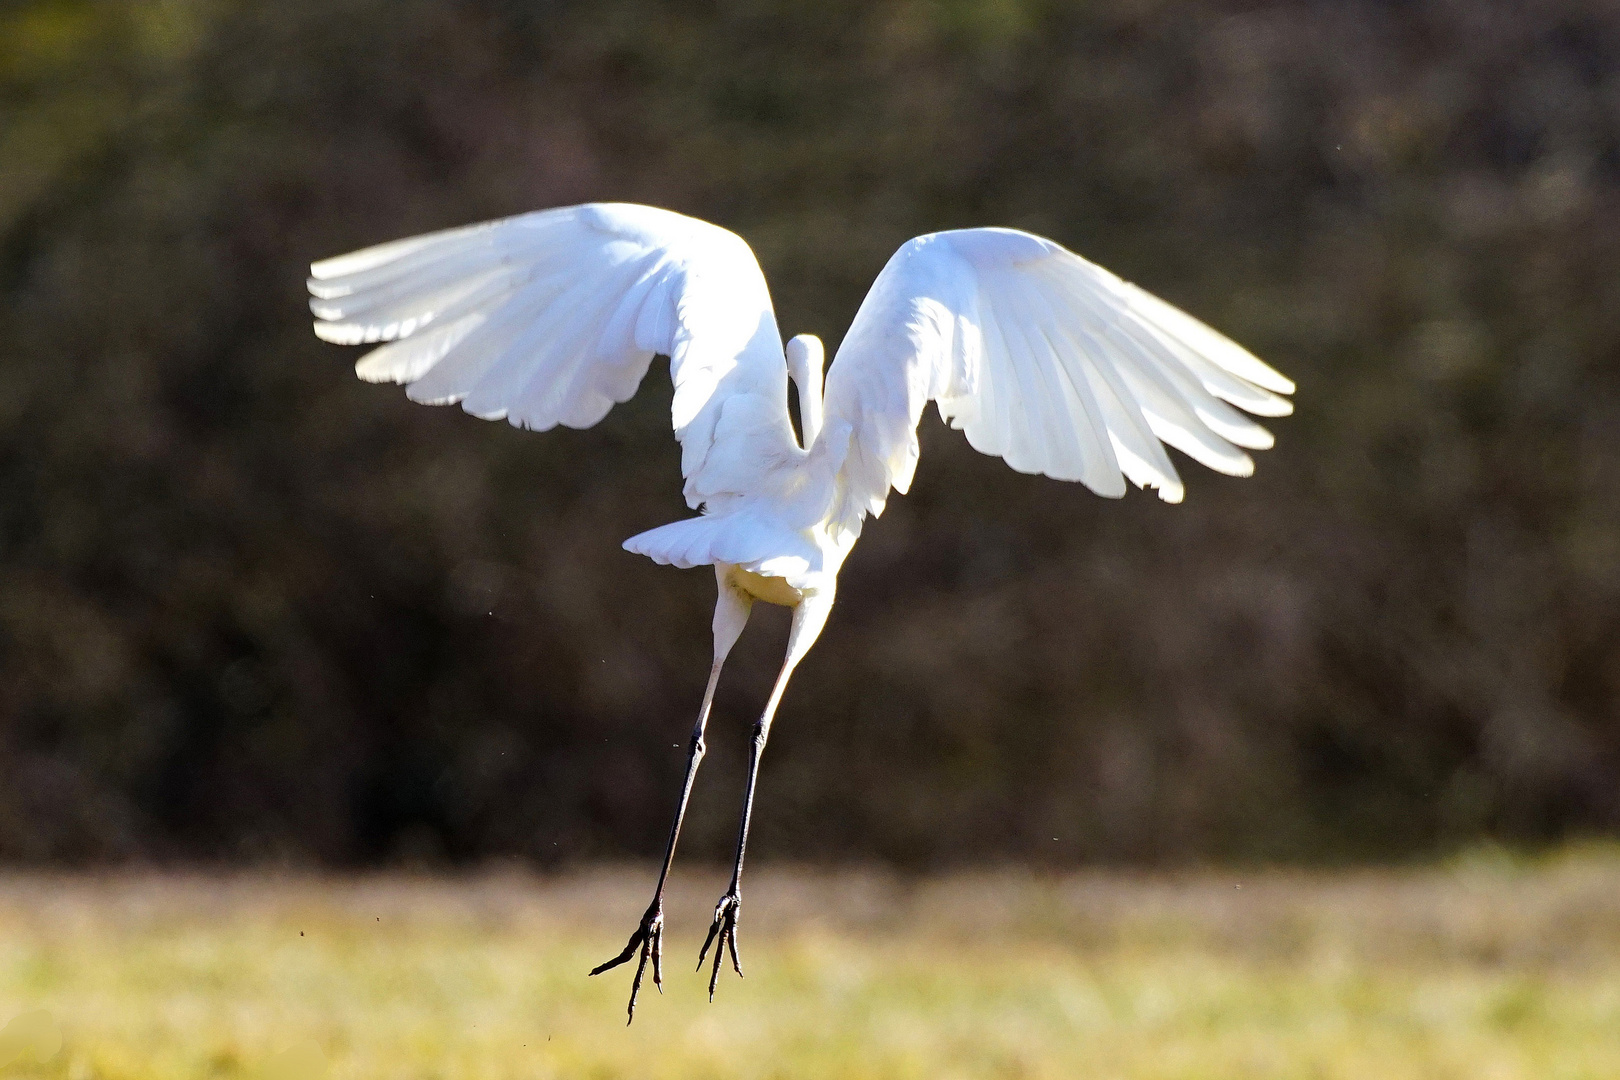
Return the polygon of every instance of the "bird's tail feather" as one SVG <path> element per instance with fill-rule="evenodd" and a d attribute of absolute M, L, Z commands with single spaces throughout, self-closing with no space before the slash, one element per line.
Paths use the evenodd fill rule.
<path fill-rule="evenodd" d="M 783 578 L 795 587 L 803 587 L 809 577 L 820 568 L 821 553 L 806 532 L 792 530 L 764 515 L 744 510 L 735 513 L 699 516 L 664 525 L 631 537 L 622 544 L 626 550 L 648 557 L 659 563 L 684 568 L 721 563 L 732 564 L 760 575 Z"/>

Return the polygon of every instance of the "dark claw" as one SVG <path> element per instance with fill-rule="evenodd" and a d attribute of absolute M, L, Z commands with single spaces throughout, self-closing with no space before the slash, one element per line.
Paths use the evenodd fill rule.
<path fill-rule="evenodd" d="M 729 951 L 735 972 L 741 977 L 743 973 L 739 962 L 736 942 L 738 913 L 740 908 L 740 896 L 734 891 L 730 891 L 721 898 L 717 905 L 713 922 L 700 953 L 697 970 L 701 970 L 710 947 L 716 947 L 709 986 L 709 1000 L 713 1001 L 724 956 Z"/>
<path fill-rule="evenodd" d="M 699 958 L 696 970 L 700 972 L 704 963 L 706 955 L 719 930 L 719 917 L 717 913 L 716 921 L 712 924 L 704 943 L 700 950 Z"/>
<path fill-rule="evenodd" d="M 653 969 L 653 982 L 662 994 L 661 949 L 663 922 L 661 898 L 655 898 L 638 928 L 631 936 L 624 950 L 616 957 L 594 968 L 589 974 L 594 976 L 628 962 L 639 951 L 639 962 L 633 982 L 627 1012 L 627 1026 L 633 1022 L 635 1008 L 645 972 L 650 959 Z"/>
<path fill-rule="evenodd" d="M 733 917 L 733 923 L 731 931 L 728 937 L 729 950 L 734 970 L 740 978 L 744 977 L 738 954 L 737 937 L 735 922 L 735 917 Z"/>

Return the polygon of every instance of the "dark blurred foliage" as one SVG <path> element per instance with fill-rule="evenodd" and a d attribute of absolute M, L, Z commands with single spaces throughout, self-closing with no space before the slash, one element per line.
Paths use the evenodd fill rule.
<path fill-rule="evenodd" d="M 1488 837 L 1531 843 L 1620 826 L 1620 8 L 1598 0 L 1254 3 L 1135 0 L 785 0 L 714 2 L 487 0 L 56 0 L 3 9 L 0 43 L 0 856 L 26 860 L 236 858 L 334 862 L 649 855 L 662 841 L 709 655 L 710 575 L 662 569 L 619 550 L 622 537 L 684 514 L 662 375 L 592 432 L 522 433 L 355 381 L 347 353 L 310 335 L 302 284 L 309 260 L 430 228 L 589 199 L 645 200 L 723 222 L 753 243 L 772 282 L 783 329 L 838 340 L 869 281 L 900 241 L 936 228 L 1002 223 L 1047 234 L 1211 321 L 1299 380 L 1298 409 L 1247 481 L 1187 468 L 1187 503 L 1110 502 L 979 456 L 930 414 L 916 488 L 866 530 L 824 639 L 799 672 L 766 759 L 755 851 L 798 858 L 1122 860 L 1402 858 Z M 722 687 L 686 850 L 717 858 L 731 842 L 746 732 L 781 656 L 786 613 L 761 607 Z"/>

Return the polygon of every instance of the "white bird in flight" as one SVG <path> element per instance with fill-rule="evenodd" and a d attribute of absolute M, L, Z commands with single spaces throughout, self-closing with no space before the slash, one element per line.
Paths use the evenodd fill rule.
<path fill-rule="evenodd" d="M 472 415 L 535 430 L 590 427 L 635 393 L 655 354 L 668 356 L 686 503 L 701 514 L 632 536 L 623 547 L 678 568 L 713 565 L 717 583 L 713 662 L 690 742 L 685 777 L 653 899 L 624 950 L 592 975 L 640 956 L 628 1006 L 631 1020 L 648 961 L 661 991 L 662 899 L 723 664 L 757 600 L 793 608 L 787 655 L 752 737 L 732 878 L 718 904 L 697 965 L 716 946 L 708 992 L 712 1001 L 725 951 L 741 976 L 736 944 L 741 872 L 760 758 L 788 680 L 823 628 L 835 597 L 837 575 L 868 517 L 880 515 L 891 490 L 907 492 L 919 457 L 918 422 L 928 402 L 980 452 L 1001 457 L 1016 470 L 1079 482 L 1107 498 L 1124 496 L 1127 480 L 1178 503 L 1185 489 L 1161 442 L 1222 473 L 1246 477 L 1254 467 L 1245 450 L 1271 447 L 1271 433 L 1238 411 L 1269 417 L 1289 415 L 1294 384 L 1241 347 L 1187 314 L 1045 238 L 1008 228 L 978 228 L 921 235 L 899 247 L 868 292 L 823 381 L 824 346 L 807 333 L 782 343 L 764 276 L 747 242 L 724 228 L 667 210 L 632 204 L 595 203 L 536 212 L 387 243 L 313 264 L 308 284 L 318 337 L 339 344 L 384 343 L 358 360 L 356 374 L 368 381 L 406 384 L 414 402 L 460 405 Z M 789 377 L 797 392 L 801 434 L 796 436 L 787 401 Z"/>

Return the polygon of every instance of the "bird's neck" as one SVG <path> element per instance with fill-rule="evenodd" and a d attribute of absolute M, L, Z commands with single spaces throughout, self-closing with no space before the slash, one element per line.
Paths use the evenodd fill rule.
<path fill-rule="evenodd" d="M 788 372 L 797 389 L 803 446 L 807 451 L 815 442 L 823 426 L 823 387 L 825 350 L 819 338 L 810 334 L 798 334 L 785 343 L 784 349 Z"/>
<path fill-rule="evenodd" d="M 807 449 L 813 445 L 821 430 L 823 423 L 823 376 L 818 367 L 811 365 L 801 378 L 794 378 L 798 393 L 798 402 L 803 446 Z"/>

